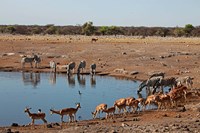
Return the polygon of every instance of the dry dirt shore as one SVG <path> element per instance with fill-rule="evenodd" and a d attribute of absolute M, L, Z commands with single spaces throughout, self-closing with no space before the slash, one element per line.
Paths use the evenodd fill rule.
<path fill-rule="evenodd" d="M 194 90 L 199 90 L 200 86 L 200 38 L 171 38 L 149 37 L 144 38 L 138 37 L 113 36 L 95 37 L 98 38 L 98 42 L 91 42 L 92 37 L 82 36 L 31 36 L 9 35 L 0 35 L 0 71 L 22 71 L 20 62 L 21 58 L 20 55 L 30 55 L 33 53 L 38 53 L 43 60 L 39 69 L 31 69 L 28 63 L 23 71 L 49 72 L 49 61 L 54 60 L 62 65 L 74 61 L 78 64 L 80 60 L 86 60 L 87 64 L 86 70 L 89 71 L 89 64 L 96 62 L 98 74 L 115 76 L 118 77 L 129 78 L 135 80 L 142 80 L 147 79 L 150 72 L 160 71 L 165 72 L 167 77 L 190 76 L 194 78 L 194 84 L 193 86 Z M 199 103 L 200 99 L 198 95 L 190 98 L 185 106 L 186 111 L 183 111 L 181 107 L 177 109 L 162 111 L 151 110 L 142 112 L 139 114 L 132 114 L 122 117 L 116 116 L 116 118 L 112 120 L 85 120 L 77 122 L 78 123 L 65 124 L 62 127 L 52 123 L 52 128 L 48 128 L 38 124 L 34 130 L 29 126 L 21 127 L 23 126 L 15 127 L 1 127 L 0 132 L 6 132 L 10 130 L 13 132 L 17 131 L 22 132 L 67 132 L 107 132 L 111 133 L 118 132 L 200 132 L 200 105 Z M 58 70 L 58 72 L 65 72 L 65 70 Z"/>

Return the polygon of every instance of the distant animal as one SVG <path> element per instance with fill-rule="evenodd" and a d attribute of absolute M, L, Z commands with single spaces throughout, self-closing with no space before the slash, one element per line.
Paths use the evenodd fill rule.
<path fill-rule="evenodd" d="M 100 111 L 106 110 L 107 108 L 107 104 L 103 103 L 98 105 L 97 105 L 94 112 L 92 112 L 93 119 L 95 119 L 97 115 L 98 113 L 99 115 L 99 119 L 100 117 Z"/>
<path fill-rule="evenodd" d="M 61 115 L 61 122 L 63 122 L 63 116 L 65 115 L 69 115 L 69 122 L 73 122 L 76 121 L 76 112 L 77 112 L 80 107 L 81 109 L 80 103 L 76 103 L 76 108 L 66 108 L 59 110 L 55 111 L 57 110 L 50 109 L 52 115 L 54 113 Z"/>
<path fill-rule="evenodd" d="M 23 56 L 21 60 L 21 67 L 24 68 L 25 64 L 26 63 L 30 63 L 31 68 L 33 68 L 32 63 L 35 62 L 35 67 L 37 68 L 39 64 L 41 61 L 40 57 L 39 56 L 34 54 L 33 56 Z"/>
<path fill-rule="evenodd" d="M 87 61 L 84 60 L 80 61 L 77 71 L 77 74 L 80 74 L 80 69 L 82 69 L 82 74 L 83 72 L 83 68 L 84 70 L 86 66 L 86 62 Z"/>
<path fill-rule="evenodd" d="M 149 78 L 149 79 L 153 77 L 162 76 L 164 79 L 165 73 L 163 72 L 157 72 L 152 74 L 151 74 Z"/>
<path fill-rule="evenodd" d="M 115 109 L 114 105 L 113 107 L 108 108 L 102 111 L 103 112 L 107 113 L 106 114 L 106 119 L 108 119 L 108 117 L 112 116 L 110 117 L 114 118 Z"/>
<path fill-rule="evenodd" d="M 96 64 L 94 63 L 90 65 L 90 73 L 91 75 L 95 75 L 96 69 Z"/>
<path fill-rule="evenodd" d="M 40 56 L 36 55 L 34 55 L 35 68 L 38 68 L 41 62 L 41 60 Z"/>
<path fill-rule="evenodd" d="M 175 77 L 171 77 L 169 78 L 162 78 L 161 81 L 156 85 L 158 86 L 165 87 L 163 86 L 168 86 L 173 88 L 176 87 L 177 84 L 176 79 Z"/>
<path fill-rule="evenodd" d="M 67 74 L 69 75 L 73 69 L 74 72 L 75 66 L 75 62 L 69 62 L 71 63 L 67 64 L 66 69 L 67 67 Z"/>
<path fill-rule="evenodd" d="M 127 112 L 126 109 L 126 98 L 121 98 L 117 100 L 114 102 L 114 108 L 115 106 L 118 110 L 118 113 L 120 113 L 122 109 L 124 114 Z"/>
<path fill-rule="evenodd" d="M 78 92 L 80 96 L 82 94 L 79 90 Z"/>
<path fill-rule="evenodd" d="M 91 42 L 95 42 L 99 39 L 97 38 L 93 38 L 92 37 Z"/>
<path fill-rule="evenodd" d="M 184 76 L 186 77 L 180 77 L 176 78 L 177 86 L 179 86 L 185 84 L 186 84 L 187 88 L 192 88 L 193 82 L 192 80 L 195 79 L 189 76 Z"/>
<path fill-rule="evenodd" d="M 148 87 L 147 88 L 149 91 L 151 86 L 153 89 L 153 94 L 158 86 L 159 84 L 160 86 L 161 80 L 164 78 L 161 76 L 157 76 L 159 77 L 153 77 L 149 79 L 142 82 L 139 86 L 138 91 L 137 89 L 138 93 L 141 92 L 144 87 Z"/>
<path fill-rule="evenodd" d="M 57 68 L 56 63 L 56 62 L 52 60 L 52 61 L 49 62 L 50 67 L 51 71 L 52 72 L 56 72 L 56 66 Z"/>
<path fill-rule="evenodd" d="M 31 113 L 30 110 L 32 108 L 28 108 L 26 107 L 24 111 L 26 113 L 28 113 L 28 115 L 32 120 L 31 125 L 34 125 L 35 120 L 40 119 L 41 119 L 46 125 L 47 121 L 45 118 L 46 114 L 45 116 L 45 113 L 42 113 L 40 109 L 40 112 L 36 113 Z"/>

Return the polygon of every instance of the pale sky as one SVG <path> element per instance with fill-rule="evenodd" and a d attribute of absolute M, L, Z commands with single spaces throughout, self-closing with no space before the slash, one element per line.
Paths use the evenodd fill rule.
<path fill-rule="evenodd" d="M 172 27 L 179 26 L 181 27 L 186 25 L 184 24 L 191 24 L 195 26 L 200 26 L 200 0 L 0 0 L 0 25 L 12 25 L 16 24 L 21 25 L 44 25 L 48 24 L 63 25 L 81 25 L 88 21 L 92 21 L 95 26 L 112 26 L 110 25 L 119 26 L 147 26 L 151 27 L 153 26 Z"/>

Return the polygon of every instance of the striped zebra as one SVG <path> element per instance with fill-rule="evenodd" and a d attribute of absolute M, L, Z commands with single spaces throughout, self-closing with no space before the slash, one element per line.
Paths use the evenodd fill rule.
<path fill-rule="evenodd" d="M 96 69 L 96 64 L 94 63 L 90 65 L 90 73 L 91 75 L 95 75 Z"/>
<path fill-rule="evenodd" d="M 80 74 L 80 69 L 82 69 L 82 74 L 83 72 L 83 68 L 84 70 L 86 66 L 86 62 L 87 61 L 83 60 L 82 61 L 81 60 L 77 70 L 77 74 Z"/>
<path fill-rule="evenodd" d="M 51 72 L 56 72 L 56 66 L 57 68 L 56 63 L 56 62 L 52 60 L 52 62 L 51 60 L 49 64 L 50 66 Z"/>
<path fill-rule="evenodd" d="M 71 62 L 68 64 L 67 65 L 66 69 L 67 67 L 67 74 L 69 75 L 71 72 L 72 69 L 74 72 L 75 66 L 75 62 Z"/>
<path fill-rule="evenodd" d="M 35 67 L 36 69 L 39 65 L 39 64 L 41 61 L 40 57 L 37 55 L 33 55 L 32 57 L 26 56 L 22 57 L 21 61 L 21 65 L 23 69 L 25 65 L 25 63 L 30 63 L 31 68 L 33 68 L 32 63 L 35 62 Z"/>
<path fill-rule="evenodd" d="M 41 60 L 40 56 L 36 55 L 34 55 L 35 68 L 38 68 L 41 62 Z"/>

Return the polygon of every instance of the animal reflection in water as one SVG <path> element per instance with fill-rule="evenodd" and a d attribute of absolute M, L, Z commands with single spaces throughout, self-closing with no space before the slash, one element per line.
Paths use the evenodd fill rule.
<path fill-rule="evenodd" d="M 71 75 L 67 75 L 67 77 L 68 85 L 72 87 L 75 87 L 75 79 L 74 75 L 70 74 Z"/>
<path fill-rule="evenodd" d="M 83 75 L 78 74 L 77 77 L 78 82 L 80 86 L 84 87 L 86 84 L 85 76 Z"/>
<path fill-rule="evenodd" d="M 25 85 L 33 85 L 33 87 L 37 87 L 37 86 L 40 82 L 40 73 L 31 73 L 33 72 L 28 73 L 22 72 L 22 81 L 23 81 Z"/>
<path fill-rule="evenodd" d="M 50 73 L 50 84 L 55 85 L 56 83 L 56 73 Z"/>
<path fill-rule="evenodd" d="M 91 87 L 95 87 L 96 85 L 96 77 L 95 76 L 91 76 L 90 79 L 90 81 Z"/>

